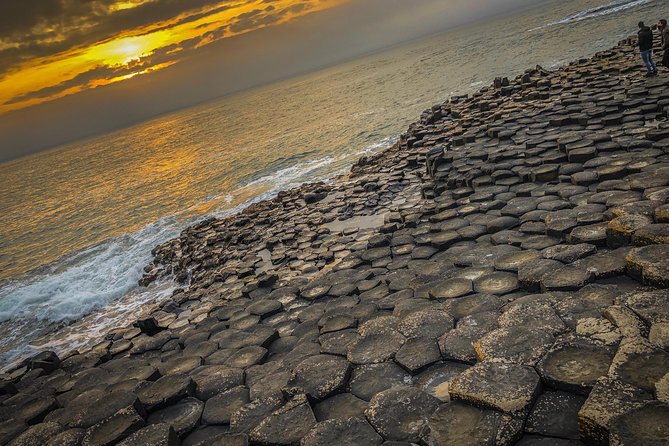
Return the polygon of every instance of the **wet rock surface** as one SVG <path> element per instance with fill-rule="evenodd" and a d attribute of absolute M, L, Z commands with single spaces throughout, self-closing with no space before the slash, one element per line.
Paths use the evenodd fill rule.
<path fill-rule="evenodd" d="M 231 218 L 203 220 L 157 248 L 142 285 L 172 274 L 181 285 L 172 296 L 135 324 L 107 333 L 93 349 L 61 355 L 45 351 L 0 377 L 0 445 L 237 445 L 260 444 L 347 445 L 550 445 L 663 444 L 667 434 L 669 387 L 669 126 L 669 77 L 644 78 L 631 39 L 614 48 L 551 72 L 537 67 L 512 80 L 501 80 L 472 96 L 453 98 L 426 111 L 390 149 L 361 159 L 347 175 L 329 183 L 308 184 L 253 205 Z"/>
<path fill-rule="evenodd" d="M 303 438 L 302 443 L 305 446 L 377 446 L 383 444 L 383 439 L 369 424 L 363 417 L 352 417 L 345 419 L 338 419 L 326 421 L 319 423 Z"/>
<path fill-rule="evenodd" d="M 427 418 L 440 406 L 440 400 L 414 387 L 390 389 L 379 393 L 372 399 L 365 413 L 371 425 L 385 438 L 390 440 L 416 442 L 420 440 L 420 434 L 426 423 Z"/>
<path fill-rule="evenodd" d="M 494 409 L 502 412 L 513 413 L 525 410 L 533 403 L 540 391 L 540 382 L 539 377 L 533 368 L 512 363 L 492 362 L 482 362 L 465 371 L 451 382 L 449 391 L 451 398 Z"/>
<path fill-rule="evenodd" d="M 432 446 L 443 445 L 462 446 L 469 445 L 473 446 L 484 445 L 512 445 L 522 436 L 522 420 L 493 410 L 483 409 L 458 402 L 453 402 L 441 406 L 430 418 L 426 427 L 423 432 L 422 437 L 425 444 Z"/>

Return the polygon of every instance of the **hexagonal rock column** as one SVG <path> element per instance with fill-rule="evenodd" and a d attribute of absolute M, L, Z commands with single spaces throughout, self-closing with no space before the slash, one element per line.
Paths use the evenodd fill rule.
<path fill-rule="evenodd" d="M 358 417 L 351 417 L 353 418 L 328 420 L 317 424 L 303 439 L 301 443 L 302 446 L 378 446 L 383 443 L 383 439 L 364 418 Z"/>
<path fill-rule="evenodd" d="M 636 231 L 635 232 L 632 237 L 632 242 L 634 245 L 641 246 L 655 244 L 669 244 L 669 224 L 665 223 L 659 223 L 657 224 L 652 224 L 641 228 Z"/>
<path fill-rule="evenodd" d="M 145 425 L 144 421 L 134 409 L 123 409 L 112 416 L 98 423 L 87 430 L 82 442 L 82 446 L 106 446 L 114 444 L 140 429 Z"/>
<path fill-rule="evenodd" d="M 504 295 L 518 290 L 519 284 L 516 274 L 501 272 L 496 272 L 490 274 L 484 275 L 475 281 L 474 282 L 474 288 L 476 292 L 480 293 L 496 295 Z"/>
<path fill-rule="evenodd" d="M 606 377 L 599 380 L 593 388 L 584 404 L 579 412 L 579 427 L 580 437 L 588 444 L 605 446 L 609 444 L 609 431 L 612 420 L 618 416 L 639 407 L 652 398 L 649 394 L 637 388 Z"/>
<path fill-rule="evenodd" d="M 647 284 L 662 288 L 669 288 L 669 245 L 651 245 L 633 249 L 626 255 L 627 268 L 628 274 L 634 278 Z"/>
<path fill-rule="evenodd" d="M 644 390 L 652 393 L 655 389 L 655 384 L 669 372 L 669 354 L 651 343 L 644 338 L 639 337 L 637 338 L 625 338 L 618 349 L 610 367 L 609 374 L 610 377 Z"/>
<path fill-rule="evenodd" d="M 365 410 L 368 406 L 368 402 L 356 397 L 350 393 L 339 393 L 324 400 L 312 407 L 317 420 L 322 421 L 333 419 L 340 419 L 363 416 Z"/>
<path fill-rule="evenodd" d="M 494 265 L 496 269 L 502 271 L 517 272 L 523 265 L 534 262 L 543 256 L 540 252 L 532 250 L 524 250 L 507 254 L 497 258 Z"/>
<path fill-rule="evenodd" d="M 346 356 L 352 364 L 367 364 L 380 363 L 392 359 L 405 342 L 406 338 L 396 331 L 391 329 L 387 329 L 365 335 L 351 345 Z"/>
<path fill-rule="evenodd" d="M 541 387 L 539 377 L 533 368 L 516 364 L 506 363 L 495 363 L 483 362 L 465 371 L 452 381 L 449 390 L 451 398 L 509 413 L 515 413 L 528 409 L 537 397 Z"/>
<path fill-rule="evenodd" d="M 350 375 L 351 366 L 347 360 L 338 356 L 328 355 L 316 355 L 307 358 L 301 362 L 295 368 L 288 383 L 291 393 L 304 393 L 310 398 L 316 400 L 321 400 L 331 395 L 344 388 Z"/>
<path fill-rule="evenodd" d="M 486 330 L 477 326 L 462 326 L 448 332 L 438 340 L 439 348 L 444 359 L 462 362 L 462 363 L 473 364 L 477 362 L 477 355 L 473 346 L 476 341 L 486 334 Z"/>
<path fill-rule="evenodd" d="M 449 299 L 461 297 L 473 293 L 473 288 L 472 281 L 464 278 L 450 278 L 430 285 L 428 292 L 430 297 L 434 299 Z"/>
<path fill-rule="evenodd" d="M 250 431 L 274 411 L 279 409 L 284 403 L 283 396 L 273 396 L 255 400 L 243 406 L 232 414 L 230 420 L 230 431 L 234 433 L 241 433 Z"/>
<path fill-rule="evenodd" d="M 387 440 L 404 441 L 416 443 L 420 441 L 420 434 L 429 417 L 440 405 L 440 400 L 413 387 L 395 388 L 386 390 L 376 395 L 371 401 L 365 413 L 371 425 Z"/>
<path fill-rule="evenodd" d="M 545 354 L 555 341 L 554 337 L 551 333 L 544 330 L 520 326 L 522 327 L 502 328 L 491 331 L 474 343 L 474 347 L 479 361 L 490 360 L 497 360 L 507 362 L 513 362 L 525 365 L 534 366 L 539 359 Z"/>
<path fill-rule="evenodd" d="M 576 291 L 588 284 L 594 279 L 594 274 L 587 269 L 577 266 L 571 265 L 567 265 L 548 272 L 541 277 L 541 287 L 543 291 Z"/>
<path fill-rule="evenodd" d="M 57 411 L 52 412 L 50 421 L 57 421 L 75 428 L 88 428 L 117 412 L 122 409 L 134 409 L 139 411 L 143 415 L 145 412 L 143 403 L 140 402 L 138 396 L 133 393 L 126 391 L 120 390 L 104 394 L 102 398 L 98 392 L 92 392 L 89 394 L 100 400 L 87 402 L 80 402 L 81 398 L 85 398 L 85 394 L 81 395 L 79 399 L 73 400 L 67 409 L 57 415 Z"/>
<path fill-rule="evenodd" d="M 240 369 L 231 368 L 224 366 L 204 366 L 195 370 L 192 376 L 196 387 L 195 392 L 195 396 L 203 402 L 210 398 L 240 385 L 244 384 L 244 372 Z"/>
<path fill-rule="evenodd" d="M 592 272 L 596 280 L 608 278 L 617 276 L 624 275 L 626 271 L 626 263 L 624 257 L 627 248 L 622 248 L 619 250 L 599 253 L 574 262 L 573 265 Z"/>
<path fill-rule="evenodd" d="M 249 437 L 255 444 L 268 445 L 290 445 L 297 444 L 311 429 L 316 424 L 316 420 L 305 395 L 298 395 L 281 408 L 275 411 L 250 432 Z"/>
<path fill-rule="evenodd" d="M 349 389 L 352 394 L 366 401 L 370 400 L 377 394 L 392 387 L 403 386 L 409 386 L 412 382 L 412 377 L 395 363 L 391 362 L 387 363 L 371 364 L 358 366 L 353 370 L 349 384 Z"/>
<path fill-rule="evenodd" d="M 609 222 L 606 230 L 607 240 L 607 245 L 611 248 L 617 248 L 631 243 L 633 234 L 639 229 L 652 223 L 652 219 L 644 215 L 632 214 L 619 217 Z"/>
<path fill-rule="evenodd" d="M 518 268 L 518 280 L 521 286 L 531 291 L 536 291 L 540 289 L 542 284 L 542 278 L 547 274 L 564 266 L 562 263 L 554 260 L 544 259 L 540 259 L 525 263 Z"/>
<path fill-rule="evenodd" d="M 525 429 L 526 432 L 540 435 L 570 439 L 575 440 L 579 440 L 578 419 L 578 413 L 585 401 L 585 397 L 580 396 L 565 392 L 557 391 L 545 391 L 538 399 L 531 411 L 527 419 Z"/>
<path fill-rule="evenodd" d="M 428 308 L 428 309 L 416 311 L 408 315 L 402 320 L 398 326 L 398 331 L 408 339 L 419 338 L 437 338 L 441 336 L 446 332 L 453 328 L 454 324 L 454 320 L 452 316 L 441 309 L 435 308 Z"/>
<path fill-rule="evenodd" d="M 549 332 L 556 335 L 565 331 L 566 327 L 564 323 L 547 302 L 537 299 L 524 302 L 515 302 L 506 307 L 505 310 L 498 319 L 499 326 L 502 328 L 527 327 Z"/>
<path fill-rule="evenodd" d="M 594 245 L 598 247 L 605 247 L 607 240 L 607 223 L 598 223 L 590 225 L 575 227 L 567 237 L 568 242 L 574 244 L 586 243 Z"/>
<path fill-rule="evenodd" d="M 79 446 L 83 440 L 84 434 L 85 436 L 85 431 L 81 429 L 68 429 L 51 438 L 46 444 L 46 446 Z"/>
<path fill-rule="evenodd" d="M 14 446 L 36 446 L 45 444 L 53 437 L 63 431 L 63 426 L 55 422 L 47 422 L 33 425 L 8 443 Z"/>
<path fill-rule="evenodd" d="M 537 369 L 545 383 L 552 388 L 579 394 L 587 395 L 590 390 L 600 378 L 606 376 L 614 356 L 613 349 L 592 344 L 577 342 L 566 342 L 554 346 L 542 359 L 538 364 Z"/>
<path fill-rule="evenodd" d="M 211 398 L 206 402 L 202 416 L 202 420 L 207 424 L 212 425 L 229 424 L 232 414 L 250 402 L 248 388 L 240 386 L 222 393 Z"/>
<path fill-rule="evenodd" d="M 523 420 L 494 410 L 482 409 L 458 402 L 451 402 L 441 406 L 429 419 L 426 427 L 421 436 L 423 443 L 429 446 L 468 446 L 491 445 L 505 446 L 514 444 L 522 435 Z"/>
<path fill-rule="evenodd" d="M 45 374 L 49 374 L 56 370 L 60 365 L 60 360 L 56 353 L 49 351 L 45 351 L 36 355 L 31 358 L 29 363 L 31 369 L 39 369 L 43 370 Z"/>
<path fill-rule="evenodd" d="M 138 391 L 137 395 L 141 403 L 146 406 L 149 410 L 161 408 L 178 401 L 194 393 L 195 384 L 191 378 L 185 375 L 167 375 L 152 383 L 142 388 Z"/>
<path fill-rule="evenodd" d="M 149 415 L 148 424 L 168 424 L 174 429 L 179 437 L 183 437 L 195 428 L 199 422 L 205 404 L 194 398 L 186 398 L 178 403 L 155 412 Z"/>
<path fill-rule="evenodd" d="M 450 396 L 448 392 L 451 380 L 470 367 L 468 365 L 454 362 L 444 362 L 433 365 L 416 377 L 414 385 L 429 394 L 439 399 L 444 402 L 450 401 Z"/>
<path fill-rule="evenodd" d="M 642 406 L 631 410 L 616 418 L 610 423 L 610 433 L 609 440 L 611 446 L 642 445 L 661 445 L 669 443 L 669 405 L 654 401 Z"/>
<path fill-rule="evenodd" d="M 574 245 L 558 245 L 547 248 L 542 251 L 543 257 L 548 259 L 555 260 L 565 263 L 572 263 L 582 258 L 584 258 L 596 253 L 597 249 L 596 246 L 585 243 Z"/>
<path fill-rule="evenodd" d="M 119 446 L 142 446 L 146 445 L 159 446 L 178 446 L 180 443 L 179 439 L 172 427 L 166 424 L 162 423 L 148 426 L 139 430 L 128 437 L 119 444 Z"/>
<path fill-rule="evenodd" d="M 640 290 L 629 293 L 623 297 L 624 303 L 643 319 L 642 320 L 648 325 L 665 322 L 669 322 L 669 290 L 657 290 L 649 288 L 645 288 Z"/>

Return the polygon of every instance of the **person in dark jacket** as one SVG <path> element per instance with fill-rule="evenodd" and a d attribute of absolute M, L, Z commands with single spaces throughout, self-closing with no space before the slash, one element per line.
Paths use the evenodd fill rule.
<path fill-rule="evenodd" d="M 641 57 L 647 69 L 647 76 L 649 77 L 657 74 L 657 67 L 652 58 L 653 40 L 653 31 L 642 22 L 639 21 L 638 42 Z"/>
<path fill-rule="evenodd" d="M 667 19 L 661 19 L 658 23 L 658 28 L 661 34 L 663 55 L 662 61 L 661 63 L 667 68 L 669 68 L 669 27 L 667 27 Z"/>

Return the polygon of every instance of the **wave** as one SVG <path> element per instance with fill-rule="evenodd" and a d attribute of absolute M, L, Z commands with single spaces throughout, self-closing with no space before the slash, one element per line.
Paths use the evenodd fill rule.
<path fill-rule="evenodd" d="M 273 173 L 262 176 L 243 185 L 241 188 L 245 188 L 262 184 L 269 184 L 277 186 L 287 186 L 295 184 L 299 185 L 301 179 L 303 179 L 311 173 L 333 163 L 337 160 L 335 157 L 328 156 L 295 164 L 286 168 L 280 169 Z"/>
<path fill-rule="evenodd" d="M 531 32 L 550 27 L 583 21 L 608 15 L 613 14 L 632 8 L 654 2 L 656 0 L 624 0 L 622 1 L 616 1 L 603 5 L 592 8 L 564 17 L 560 19 L 529 30 Z"/>
<path fill-rule="evenodd" d="M 144 266 L 151 261 L 151 249 L 160 242 L 178 235 L 180 225 L 175 217 L 167 217 L 144 227 L 139 231 L 112 239 L 72 255 L 27 280 L 10 282 L 0 289 L 0 322 L 20 318 L 27 318 L 52 322 L 72 321 L 101 307 L 126 294 L 137 286 L 138 279 L 142 276 Z"/>
<path fill-rule="evenodd" d="M 341 162 L 351 157 L 350 153 L 335 157 L 329 156 L 301 162 L 291 166 L 280 169 L 270 174 L 262 176 L 246 183 L 239 189 L 255 186 L 262 184 L 269 184 L 273 186 L 271 190 L 284 190 L 292 187 L 296 187 L 306 182 L 314 179 L 310 175 L 333 164 Z M 398 136 L 390 136 L 368 145 L 355 152 L 355 156 L 359 156 L 368 154 L 389 146 L 400 140 Z M 341 169 L 331 172 L 329 176 L 341 173 Z"/>
<path fill-rule="evenodd" d="M 372 153 L 384 148 L 391 146 L 400 140 L 399 136 L 391 136 L 382 139 L 379 141 L 366 146 L 363 150 L 358 153 L 358 155 L 364 155 Z"/>
<path fill-rule="evenodd" d="M 1 338 L 0 343 L 0 372 L 5 372 L 12 369 L 22 360 L 44 350 L 52 350 L 59 354 L 93 346 L 112 329 L 125 327 L 153 309 L 155 305 L 170 297 L 177 286 L 172 280 L 163 280 L 146 288 L 136 288 L 114 302 L 114 306 L 105 308 L 105 310 L 88 314 L 68 325 L 55 322 L 41 321 L 28 317 L 18 318 L 0 325 Z"/>
<path fill-rule="evenodd" d="M 177 236 L 186 227 L 202 219 L 212 216 L 221 218 L 232 215 L 255 203 L 271 198 L 281 191 L 311 181 L 326 180 L 346 169 L 325 169 L 334 163 L 346 161 L 350 154 L 338 157 L 329 156 L 300 162 L 244 184 L 232 192 L 210 197 L 185 209 L 179 214 L 163 218 L 146 226 L 139 231 L 111 239 L 94 246 L 63 257 L 49 266 L 40 268 L 21 280 L 9 280 L 0 285 L 0 360 L 8 364 L 37 351 L 31 342 L 37 342 L 40 348 L 50 348 L 57 352 L 80 347 L 111 329 L 125 326 L 153 304 L 169 297 L 176 286 L 171 278 L 145 288 L 139 287 L 138 280 L 142 277 L 145 265 L 152 261 L 151 250 L 156 246 Z M 362 155 L 376 151 L 397 141 L 398 137 L 389 137 L 364 147 L 354 155 Z M 192 216 L 199 207 L 211 209 L 208 213 Z"/>
<path fill-rule="evenodd" d="M 151 251 L 155 246 L 177 236 L 183 228 L 207 215 L 185 220 L 176 214 L 149 224 L 135 233 L 126 234 L 64 257 L 49 266 L 41 268 L 23 280 L 7 281 L 0 289 L 0 323 L 12 320 L 27 319 L 50 322 L 72 322 L 120 298 L 138 287 L 137 282 L 142 276 L 144 267 L 152 260 Z M 327 157 L 297 164 L 260 178 L 244 186 L 271 182 L 268 193 L 276 192 L 287 184 L 303 179 L 315 170 L 330 164 L 335 159 Z M 235 192 L 209 198 L 186 209 L 185 213 L 208 202 L 216 202 L 226 215 L 240 210 L 268 195 L 264 193 L 236 206 L 230 208 Z"/>
<path fill-rule="evenodd" d="M 117 237 L 67 256 L 23 279 L 8 281 L 0 289 L 0 359 L 6 365 L 35 351 L 29 343 L 49 334 L 49 347 L 57 351 L 76 348 L 112 328 L 123 327 L 129 323 L 129 315 L 139 313 L 143 304 L 168 297 L 174 288 L 172 282 L 147 288 L 139 288 L 138 281 L 142 276 L 144 266 L 152 260 L 151 251 L 154 246 L 178 235 L 183 223 L 174 217 L 167 217 L 148 225 L 136 232 Z M 96 312 L 84 325 L 74 329 L 68 326 Z M 50 336 L 53 332 L 64 329 L 73 332 L 69 335 Z M 115 302 L 113 311 L 97 312 Z"/>

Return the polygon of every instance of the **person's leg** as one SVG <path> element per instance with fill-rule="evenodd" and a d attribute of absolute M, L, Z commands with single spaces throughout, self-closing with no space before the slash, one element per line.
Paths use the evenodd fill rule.
<path fill-rule="evenodd" d="M 653 72 L 652 65 L 650 59 L 650 51 L 642 51 L 640 54 L 649 74 Z"/>
<path fill-rule="evenodd" d="M 653 53 L 651 49 L 649 52 L 649 58 L 650 64 L 652 68 L 652 73 L 656 74 L 657 72 L 657 66 L 653 59 Z"/>
<path fill-rule="evenodd" d="M 640 54 L 640 56 L 643 62 L 647 69 L 648 69 L 648 67 L 646 53 L 645 51 L 641 51 Z"/>

